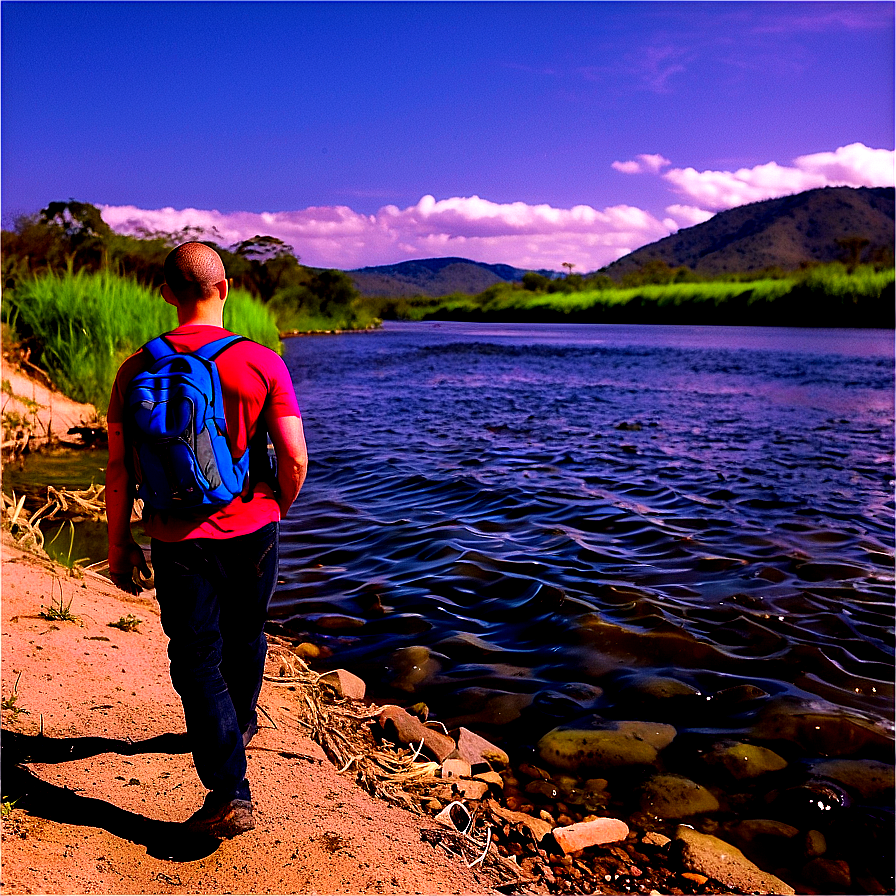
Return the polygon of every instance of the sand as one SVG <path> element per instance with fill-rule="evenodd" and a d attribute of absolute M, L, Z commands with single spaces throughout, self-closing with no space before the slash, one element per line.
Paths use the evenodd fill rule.
<path fill-rule="evenodd" d="M 168 676 L 165 638 L 152 597 L 130 597 L 94 573 L 72 578 L 64 569 L 20 551 L 4 532 L 2 550 L 2 691 L 4 708 L 2 746 L 2 891 L 6 893 L 318 893 L 445 893 L 492 893 L 496 882 L 422 839 L 437 823 L 373 798 L 336 770 L 316 744 L 303 736 L 296 720 L 295 691 L 266 681 L 259 703 L 272 721 L 261 716 L 261 729 L 247 751 L 257 828 L 230 841 L 190 839 L 179 824 L 200 806 L 205 795 L 187 751 L 182 710 Z M 39 614 L 62 601 L 78 621 L 48 620 Z M 132 614 L 141 620 L 137 631 L 125 632 L 109 625 Z"/>

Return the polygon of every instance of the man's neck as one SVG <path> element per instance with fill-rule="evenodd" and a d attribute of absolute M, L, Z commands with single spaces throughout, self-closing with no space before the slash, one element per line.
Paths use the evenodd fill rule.
<path fill-rule="evenodd" d="M 198 303 L 193 306 L 177 306 L 178 326 L 197 325 L 205 325 L 223 328 L 223 304 L 219 302 L 210 308 L 211 303 Z"/>

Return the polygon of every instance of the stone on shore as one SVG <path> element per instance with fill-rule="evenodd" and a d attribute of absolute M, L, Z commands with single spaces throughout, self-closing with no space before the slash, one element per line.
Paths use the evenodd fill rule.
<path fill-rule="evenodd" d="M 552 830 L 552 826 L 547 822 L 524 813 L 510 810 L 503 807 L 493 800 L 489 800 L 486 805 L 490 812 L 502 820 L 512 825 L 520 825 L 528 829 L 537 844 Z"/>
<path fill-rule="evenodd" d="M 412 716 L 399 706 L 390 705 L 383 708 L 378 717 L 379 723 L 387 735 L 394 735 L 401 744 L 417 747 L 422 741 L 424 748 L 441 762 L 455 752 L 456 745 L 453 739 L 433 729 L 426 727 L 419 719 Z"/>
<path fill-rule="evenodd" d="M 506 768 L 509 764 L 509 757 L 507 753 L 484 738 L 461 726 L 458 732 L 456 754 L 451 758 L 458 758 L 466 761 L 473 767 L 487 765 L 493 768 Z"/>
<path fill-rule="evenodd" d="M 456 800 L 461 799 L 480 800 L 488 793 L 489 787 L 485 782 L 461 778 L 452 777 L 448 779 L 449 783 L 435 789 L 432 795 L 438 800 Z"/>
<path fill-rule="evenodd" d="M 675 847 L 679 853 L 681 864 L 684 870 L 701 874 L 737 891 L 760 894 L 775 894 L 779 896 L 794 896 L 794 889 L 778 878 L 761 870 L 733 846 L 711 835 L 702 834 L 682 824 L 676 831 Z"/>
<path fill-rule="evenodd" d="M 320 680 L 324 684 L 333 688 L 339 697 L 360 700 L 364 699 L 366 692 L 366 684 L 361 678 L 344 669 L 337 669 L 323 675 Z"/>
<path fill-rule="evenodd" d="M 624 840 L 628 836 L 629 828 L 622 820 L 606 817 L 602 817 L 595 820 L 576 823 L 566 826 L 553 829 L 553 834 L 558 845 L 566 855 L 592 846 Z"/>
<path fill-rule="evenodd" d="M 449 758 L 444 761 L 441 766 L 441 777 L 446 778 L 467 778 L 471 777 L 471 767 L 469 763 L 463 760 Z"/>
<path fill-rule="evenodd" d="M 813 762 L 809 767 L 813 774 L 838 782 L 863 798 L 872 800 L 885 799 L 892 799 L 894 787 L 894 768 L 892 764 L 874 760 L 825 759 Z"/>

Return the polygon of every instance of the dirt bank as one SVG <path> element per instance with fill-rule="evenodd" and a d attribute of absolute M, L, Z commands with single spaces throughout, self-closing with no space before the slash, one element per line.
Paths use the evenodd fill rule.
<path fill-rule="evenodd" d="M 2 891 L 9 893 L 491 893 L 497 881 L 426 841 L 426 832 L 438 826 L 430 819 L 393 807 L 368 795 L 327 760 L 319 746 L 301 734 L 297 692 L 266 681 L 260 703 L 268 717 L 248 750 L 249 774 L 256 802 L 256 830 L 229 842 L 188 840 L 179 825 L 201 804 L 204 794 L 186 750 L 183 715 L 167 674 L 166 643 L 153 600 L 126 596 L 98 577 L 73 578 L 13 546 L 4 532 L 2 567 L 3 822 L 2 831 Z M 52 608 L 67 608 L 78 620 L 47 619 L 40 614 Z M 124 631 L 109 625 L 131 615 L 141 620 L 137 631 Z"/>
<path fill-rule="evenodd" d="M 31 450 L 55 440 L 63 444 L 83 444 L 81 435 L 68 433 L 71 428 L 96 426 L 97 410 L 93 405 L 79 403 L 50 388 L 37 371 L 30 373 L 4 348 L 2 359 L 2 440 L 4 453 L 20 454 L 27 448 Z"/>

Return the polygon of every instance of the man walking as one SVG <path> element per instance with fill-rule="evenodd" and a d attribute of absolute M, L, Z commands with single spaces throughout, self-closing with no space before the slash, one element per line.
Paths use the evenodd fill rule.
<path fill-rule="evenodd" d="M 250 477 L 244 489 L 230 501 L 192 508 L 144 506 L 144 529 L 152 540 L 152 561 L 162 626 L 169 639 L 170 678 L 182 701 L 189 741 L 198 776 L 209 792 L 202 807 L 185 823 L 190 831 L 226 839 L 254 828 L 245 748 L 257 728 L 256 706 L 261 687 L 267 646 L 263 628 L 277 576 L 280 521 L 297 497 L 307 473 L 307 456 L 300 411 L 286 366 L 276 353 L 249 340 L 237 339 L 213 358 L 223 398 L 227 442 L 236 464 L 260 430 L 266 429 L 277 455 L 276 477 Z M 117 374 L 108 411 L 109 453 L 106 481 L 110 576 L 118 588 L 133 593 L 139 590 L 135 573 L 149 574 L 141 549 L 131 536 L 130 521 L 137 482 L 149 474 L 134 461 L 136 431 L 128 404 L 128 385 L 153 365 L 154 355 L 146 346 L 125 361 Z M 169 350 L 190 353 L 231 334 L 223 328 L 223 310 L 229 287 L 220 255 L 203 243 L 189 242 L 174 249 L 166 258 L 162 297 L 176 309 L 179 326 L 163 337 Z"/>

